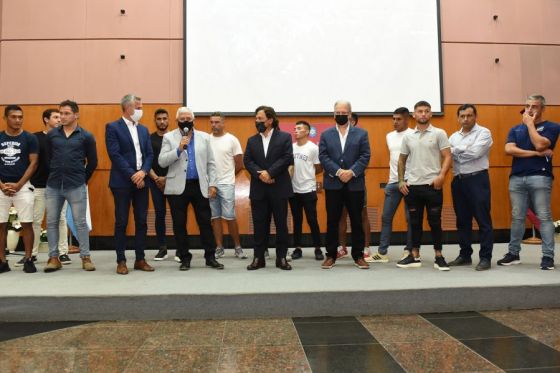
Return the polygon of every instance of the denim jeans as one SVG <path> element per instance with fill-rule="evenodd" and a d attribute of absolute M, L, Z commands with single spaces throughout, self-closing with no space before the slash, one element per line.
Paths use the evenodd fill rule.
<path fill-rule="evenodd" d="M 412 235 L 413 248 L 420 248 L 423 231 L 423 221 L 424 209 L 427 209 L 427 219 L 431 229 L 434 250 L 438 251 L 442 251 L 442 238 L 441 215 L 443 200 L 443 194 L 442 190 L 436 190 L 430 185 L 409 185 L 409 193 L 405 198 L 409 212 Z"/>
<path fill-rule="evenodd" d="M 160 247 L 166 245 L 166 224 L 165 220 L 166 216 L 166 197 L 160 189 L 159 189 L 154 181 L 148 178 L 147 183 L 149 187 L 155 212 L 155 227 L 157 239 L 158 243 Z"/>
<path fill-rule="evenodd" d="M 404 196 L 400 191 L 398 187 L 398 182 L 394 183 L 388 183 L 384 190 L 385 197 L 383 206 L 382 219 L 382 226 L 380 238 L 380 243 L 378 252 L 383 255 L 387 255 L 387 250 L 390 244 L 390 240 L 392 232 L 392 225 L 394 216 L 399 205 Z M 408 209 L 405 201 L 405 214 L 407 225 L 407 237 L 406 248 L 410 250 L 412 249 L 412 233 Z"/>
<path fill-rule="evenodd" d="M 77 238 L 79 242 L 80 253 L 80 257 L 89 256 L 90 254 L 89 231 L 86 220 L 87 202 L 87 196 L 86 185 L 84 184 L 78 187 L 70 189 L 60 189 L 47 186 L 46 191 L 47 234 L 49 250 L 49 257 L 59 257 L 59 251 L 58 247 L 59 237 L 59 226 L 61 211 L 65 201 L 68 201 L 68 206 L 71 210 L 77 232 Z"/>
<path fill-rule="evenodd" d="M 510 199 L 512 211 L 512 220 L 509 247 L 509 252 L 518 256 L 521 249 L 520 243 L 523 237 L 525 230 L 525 222 L 527 210 L 529 203 L 534 207 L 534 211 L 541 223 L 542 255 L 552 258 L 554 257 L 554 227 L 551 214 L 551 204 L 550 200 L 552 185 L 552 177 L 536 175 L 534 176 L 511 176 L 509 182 Z"/>

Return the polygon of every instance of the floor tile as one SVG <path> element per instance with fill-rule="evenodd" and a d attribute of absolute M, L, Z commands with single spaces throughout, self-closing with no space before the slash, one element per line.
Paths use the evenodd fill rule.
<path fill-rule="evenodd" d="M 303 323 L 322 323 L 327 322 L 327 323 L 350 322 L 354 322 L 356 321 L 356 317 L 352 316 L 334 317 L 324 316 L 320 316 L 322 317 L 295 317 L 292 319 L 294 323 L 294 324 Z"/>
<path fill-rule="evenodd" d="M 223 347 L 257 346 L 270 345 L 300 345 L 298 336 L 291 319 L 261 319 L 259 320 L 231 320 L 226 321 L 223 342 Z"/>
<path fill-rule="evenodd" d="M 481 315 L 480 317 L 460 318 L 441 318 L 429 319 L 429 321 L 453 337 L 460 340 L 483 338 L 491 338 L 502 337 L 521 336 L 522 334 L 517 331 L 506 326 L 494 320 Z"/>
<path fill-rule="evenodd" d="M 38 334 L 32 335 L 26 337 L 9 340 L 4 342 L 0 342 L 0 350 L 12 351 L 13 350 L 29 350 L 27 349 L 46 351 L 57 351 L 61 349 L 65 349 L 72 348 L 74 342 L 77 336 L 83 332 L 83 329 L 79 327 L 75 327 Z"/>
<path fill-rule="evenodd" d="M 360 317 L 359 319 L 366 328 L 375 338 L 378 342 L 383 343 L 414 342 L 420 342 L 426 340 L 447 340 L 451 339 L 446 333 L 426 320 L 416 315 L 408 316 L 376 316 Z"/>
<path fill-rule="evenodd" d="M 444 341 L 438 340 L 427 340 L 420 343 L 383 343 L 382 345 L 407 372 L 415 373 L 426 372 L 502 372 L 502 370 L 478 355 L 461 343 L 455 340 Z"/>
<path fill-rule="evenodd" d="M 49 351 L 29 349 L 27 350 L 18 350 L 10 351 L 0 350 L 0 363 L 1 361 L 0 371 L 5 372 L 35 372 L 48 373 L 73 372 L 75 365 L 74 359 L 75 357 L 75 350 L 71 349 L 67 350 Z"/>
<path fill-rule="evenodd" d="M 372 344 L 368 345 L 320 346 L 305 346 L 304 348 L 310 365 L 314 373 L 338 373 L 349 373 L 354 372 L 358 373 L 369 372 L 404 372 L 402 368 L 380 344 Z"/>
<path fill-rule="evenodd" d="M 354 322 L 330 323 L 301 323 L 295 324 L 299 337 L 303 346 L 314 345 L 334 345 L 357 344 L 367 344 L 378 343 L 375 339 L 360 322 L 356 321 Z"/>
<path fill-rule="evenodd" d="M 16 323 L 8 322 L 0 322 L 0 342 L 12 339 L 24 337 L 71 327 L 75 327 L 81 325 L 90 325 L 90 322 L 14 322 Z"/>
<path fill-rule="evenodd" d="M 421 314 L 419 315 L 427 319 L 439 319 L 456 318 L 460 318 L 477 317 L 481 315 L 477 312 L 471 311 L 467 311 L 463 312 L 454 312 L 432 313 L 427 313 Z"/>
<path fill-rule="evenodd" d="M 158 348 L 163 349 L 176 348 L 190 346 L 220 346 L 223 340 L 226 321 L 211 320 L 209 321 L 164 321 L 157 323 L 141 348 L 144 349 L 154 349 Z"/>
<path fill-rule="evenodd" d="M 258 372 L 277 373 L 292 372 L 311 372 L 311 371 L 304 352 L 300 345 L 287 345 L 285 346 L 252 346 L 224 348 L 221 353 L 219 361 L 218 372 L 222 373 L 231 372 L 245 372 L 249 373 Z"/>
<path fill-rule="evenodd" d="M 201 347 L 186 347 L 178 349 L 165 349 L 143 350 L 138 351 L 134 357 L 129 363 L 124 372 L 128 373 L 163 372 L 218 372 L 217 368 L 220 351 L 220 347 L 212 347 L 205 346 Z"/>
<path fill-rule="evenodd" d="M 553 349 L 529 337 L 512 337 L 508 338 L 494 338 L 488 339 L 466 340 L 463 343 L 498 366 L 503 369 L 535 368 L 542 367 L 559 367 L 560 372 L 560 352 Z"/>
<path fill-rule="evenodd" d="M 84 372 L 91 373 L 103 373 L 122 372 L 131 361 L 135 355 L 137 350 L 131 349 L 125 349 L 121 350 L 79 350 L 75 352 L 73 371 L 71 372 L 76 373 Z"/>

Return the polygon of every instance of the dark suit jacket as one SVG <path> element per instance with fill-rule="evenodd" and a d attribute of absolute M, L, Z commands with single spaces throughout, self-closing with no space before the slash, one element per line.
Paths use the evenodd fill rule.
<path fill-rule="evenodd" d="M 112 162 L 112 166 L 110 172 L 109 186 L 115 188 L 120 188 L 133 187 L 134 185 L 131 180 L 131 176 L 138 171 L 136 168 L 136 152 L 130 131 L 121 117 L 119 120 L 106 124 L 106 130 L 105 137 L 108 154 Z M 142 156 L 142 162 L 141 169 L 148 174 L 153 160 L 153 152 L 149 135 L 147 128 L 138 123 L 137 128 Z"/>
<path fill-rule="evenodd" d="M 265 158 L 263 144 L 261 135 L 257 134 L 249 138 L 247 144 L 244 155 L 244 165 L 251 175 L 250 194 L 250 199 L 264 199 L 268 196 L 274 196 L 278 198 L 288 198 L 293 195 L 293 191 L 288 168 L 293 162 L 293 152 L 291 135 L 276 128 L 273 132 L 270 140 L 266 157 Z M 275 181 L 272 185 L 260 181 L 258 171 L 266 170 Z"/>
<path fill-rule="evenodd" d="M 361 191 L 365 190 L 365 182 L 364 173 L 370 158 L 370 148 L 368 136 L 366 131 L 360 128 L 354 127 L 349 127 L 344 149 L 341 148 L 341 144 L 338 132 L 336 127 L 332 127 L 322 133 L 319 145 L 319 156 L 320 162 L 324 170 L 324 178 L 323 185 L 324 189 L 336 190 L 341 189 L 344 185 L 336 175 L 336 172 L 340 169 L 349 169 L 353 171 L 356 176 L 348 182 L 348 189 L 352 191 Z"/>

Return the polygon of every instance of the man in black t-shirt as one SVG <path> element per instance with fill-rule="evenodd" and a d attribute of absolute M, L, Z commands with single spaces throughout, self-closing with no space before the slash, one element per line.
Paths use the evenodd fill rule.
<path fill-rule="evenodd" d="M 6 123 L 6 130 L 0 133 L 0 260 L 0 273 L 9 271 L 10 269 L 5 257 L 5 251 L 7 236 L 7 229 L 10 207 L 13 205 L 17 211 L 19 220 L 22 226 L 22 232 L 25 254 L 23 269 L 25 273 L 33 273 L 37 271 L 31 258 L 33 242 L 33 232 L 32 228 L 34 199 L 33 192 L 33 187 L 29 181 L 36 169 L 38 156 L 38 146 L 36 137 L 23 129 L 23 110 L 18 105 L 8 105 L 4 111 L 4 119 Z"/>
<path fill-rule="evenodd" d="M 151 169 L 149 173 L 148 185 L 150 189 L 152 199 L 155 211 L 155 228 L 159 247 L 159 251 L 153 259 L 157 261 L 161 261 L 167 258 L 166 231 L 165 216 L 166 218 L 166 198 L 163 193 L 165 186 L 167 172 L 167 168 L 163 168 L 158 164 L 158 159 L 161 149 L 163 137 L 167 132 L 169 121 L 169 117 L 168 112 L 161 108 L 156 110 L 154 116 L 154 120 L 157 130 L 153 133 L 150 136 L 154 156 Z"/>

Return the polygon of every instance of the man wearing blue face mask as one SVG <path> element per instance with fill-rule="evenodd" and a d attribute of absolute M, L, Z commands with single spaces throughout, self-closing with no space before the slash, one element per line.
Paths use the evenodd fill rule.
<path fill-rule="evenodd" d="M 152 165 L 153 153 L 148 128 L 138 123 L 142 116 L 142 103 L 140 98 L 134 95 L 128 94 L 121 99 L 122 117 L 106 126 L 106 144 L 108 153 L 112 163 L 109 184 L 114 197 L 115 209 L 115 247 L 117 255 L 117 273 L 123 275 L 128 274 L 125 252 L 126 246 L 126 228 L 131 204 L 133 208 L 135 226 L 135 261 L 133 269 L 150 272 L 155 270 L 145 260 L 144 248 L 146 244 L 148 197 L 148 188 L 145 183 L 145 178 L 148 174 Z"/>
<path fill-rule="evenodd" d="M 216 165 L 208 134 L 194 129 L 195 116 L 191 109 L 182 106 L 177 112 L 176 117 L 178 128 L 164 135 L 161 150 L 158 161 L 161 167 L 168 167 L 166 182 L 164 192 L 169 201 L 173 223 L 173 229 L 177 247 L 176 254 L 181 260 L 180 271 L 190 270 L 192 255 L 188 248 L 187 215 L 189 204 L 193 206 L 200 233 L 200 240 L 205 253 L 206 266 L 219 270 L 225 267 L 215 259 L 215 242 L 212 230 L 209 198 L 216 198 L 217 192 L 217 180 Z"/>

